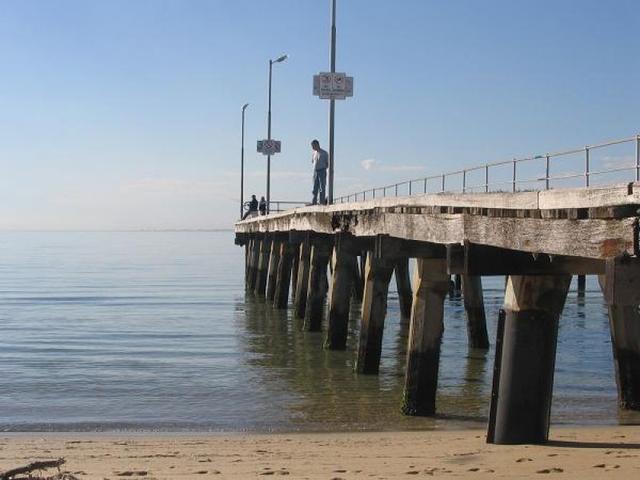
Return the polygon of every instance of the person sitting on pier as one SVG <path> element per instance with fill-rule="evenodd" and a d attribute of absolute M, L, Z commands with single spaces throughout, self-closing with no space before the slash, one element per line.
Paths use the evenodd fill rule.
<path fill-rule="evenodd" d="M 251 195 L 251 200 L 248 204 L 248 210 L 241 219 L 243 220 L 250 216 L 254 216 L 257 215 L 259 206 L 258 201 L 255 195 Z"/>
<path fill-rule="evenodd" d="M 259 207 L 260 215 L 266 215 L 267 211 L 267 203 L 263 195 L 260 200 Z"/>
<path fill-rule="evenodd" d="M 315 139 L 310 143 L 313 150 L 312 157 L 312 164 L 314 165 L 313 184 L 313 196 L 312 203 L 313 205 L 317 204 L 318 192 L 320 196 L 320 205 L 326 205 L 326 177 L 329 159 L 326 151 L 320 148 L 319 140 Z"/>

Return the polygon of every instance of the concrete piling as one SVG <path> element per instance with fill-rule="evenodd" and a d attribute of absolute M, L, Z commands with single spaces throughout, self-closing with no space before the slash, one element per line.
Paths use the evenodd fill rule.
<path fill-rule="evenodd" d="M 492 436 L 487 438 L 488 443 L 505 444 L 546 443 L 548 435 L 559 318 L 562 311 L 571 279 L 570 275 L 541 276 L 510 276 L 507 285 L 504 303 L 505 315 L 500 357 L 495 360 L 500 362 L 499 377 L 493 384 L 498 391 L 493 396 L 494 404 L 488 426 Z"/>

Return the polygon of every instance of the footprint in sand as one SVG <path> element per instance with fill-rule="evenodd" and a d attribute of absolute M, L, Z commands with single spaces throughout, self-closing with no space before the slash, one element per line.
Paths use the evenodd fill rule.
<path fill-rule="evenodd" d="M 534 461 L 530 458 L 523 457 L 516 460 L 517 463 L 528 462 Z"/>
<path fill-rule="evenodd" d="M 114 472 L 116 476 L 128 477 L 133 476 L 148 476 L 148 471 L 144 471 L 140 470 L 142 471 L 130 471 L 118 472 Z"/>
<path fill-rule="evenodd" d="M 544 469 L 540 470 L 535 473 L 541 474 L 560 473 L 562 473 L 564 470 L 562 468 L 552 467 L 554 468 Z"/>

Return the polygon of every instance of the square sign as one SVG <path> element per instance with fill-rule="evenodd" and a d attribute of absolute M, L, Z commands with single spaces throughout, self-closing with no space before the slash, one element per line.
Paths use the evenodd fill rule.
<path fill-rule="evenodd" d="M 346 76 L 345 72 L 320 72 L 322 73 L 313 76 L 313 94 L 320 97 L 322 99 L 344 99 L 353 96 L 353 77 Z"/>
<path fill-rule="evenodd" d="M 276 153 L 281 153 L 281 141 L 265 139 L 266 140 L 257 140 L 257 152 L 261 153 L 264 155 L 272 155 Z"/>

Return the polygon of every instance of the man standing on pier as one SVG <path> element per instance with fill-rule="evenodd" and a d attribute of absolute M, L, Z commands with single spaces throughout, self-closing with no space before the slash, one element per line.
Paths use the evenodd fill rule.
<path fill-rule="evenodd" d="M 319 140 L 312 140 L 311 145 L 313 150 L 312 157 L 312 163 L 314 167 L 313 182 L 313 194 L 312 205 L 318 204 L 317 199 L 319 192 L 320 198 L 320 205 L 326 205 L 326 177 L 329 159 L 328 158 L 328 153 L 324 150 L 320 148 Z"/>

